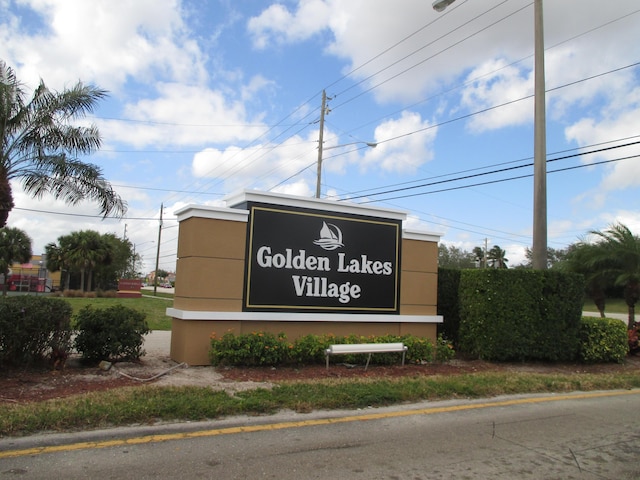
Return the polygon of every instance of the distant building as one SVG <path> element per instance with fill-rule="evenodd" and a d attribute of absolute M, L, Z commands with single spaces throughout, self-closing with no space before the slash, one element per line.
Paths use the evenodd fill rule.
<path fill-rule="evenodd" d="M 15 263 L 10 266 L 8 278 L 8 291 L 39 292 L 48 292 L 60 288 L 61 271 L 53 272 L 48 271 L 46 263 L 46 255 L 35 255 L 26 263 Z"/>
<path fill-rule="evenodd" d="M 165 283 L 171 284 L 175 284 L 176 276 L 175 272 L 166 272 L 168 273 L 166 277 L 159 277 L 158 280 L 160 284 Z M 156 278 L 156 272 L 152 271 L 146 275 L 145 280 L 148 285 L 154 285 Z"/>

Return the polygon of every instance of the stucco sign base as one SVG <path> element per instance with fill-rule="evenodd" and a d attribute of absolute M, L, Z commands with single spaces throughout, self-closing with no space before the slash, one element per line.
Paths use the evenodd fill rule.
<path fill-rule="evenodd" d="M 367 335 L 399 335 L 410 334 L 430 338 L 436 338 L 437 323 L 442 323 L 442 316 L 414 315 L 318 314 L 270 312 L 221 312 L 187 311 L 168 307 L 167 315 L 172 317 L 171 358 L 177 362 L 184 362 L 192 366 L 210 364 L 209 352 L 212 333 L 220 336 L 229 331 L 237 335 L 255 332 L 285 333 L 288 339 L 292 341 L 301 336 L 311 334 L 323 334 L 348 335 L 357 333 L 366 327 Z"/>

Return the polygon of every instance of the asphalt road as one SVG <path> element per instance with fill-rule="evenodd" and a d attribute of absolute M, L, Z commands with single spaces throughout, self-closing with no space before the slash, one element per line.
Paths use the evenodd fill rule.
<path fill-rule="evenodd" d="M 268 417 L 235 418 L 215 422 L 144 427 L 61 435 L 44 435 L 19 439 L 0 439 L 0 478 L 50 479 L 53 473 L 66 479 L 103 478 L 195 478 L 240 479 L 272 478 L 281 480 L 304 479 L 493 479 L 604 479 L 619 480 L 640 478 L 640 431 L 637 420 L 640 403 L 640 390 L 567 395 L 502 397 L 490 400 L 437 402 L 401 407 L 348 412 L 284 413 Z"/>

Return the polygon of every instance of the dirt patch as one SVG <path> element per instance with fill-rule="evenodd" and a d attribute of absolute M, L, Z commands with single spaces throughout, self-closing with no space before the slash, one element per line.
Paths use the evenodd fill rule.
<path fill-rule="evenodd" d="M 244 368 L 236 367 L 192 367 L 174 362 L 166 355 L 144 356 L 139 362 L 125 363 L 116 363 L 107 371 L 94 366 L 85 366 L 76 358 L 70 358 L 63 370 L 53 370 L 47 367 L 24 369 L 14 368 L 4 369 L 0 374 L 0 403 L 23 403 L 140 385 L 185 386 L 203 386 L 232 392 L 254 388 L 270 388 L 275 382 L 338 378 L 387 378 L 408 376 L 451 375 L 492 371 L 503 372 L 559 373 L 567 374 L 580 373 L 617 373 L 638 370 L 640 363 L 640 356 L 629 356 L 624 364 L 608 364 L 586 365 L 575 363 L 550 363 L 536 362 L 514 363 L 495 363 L 478 360 L 454 360 L 446 364 L 371 366 L 365 371 L 363 365 L 331 364 L 328 371 L 324 365 L 273 368 L 269 367 Z"/>

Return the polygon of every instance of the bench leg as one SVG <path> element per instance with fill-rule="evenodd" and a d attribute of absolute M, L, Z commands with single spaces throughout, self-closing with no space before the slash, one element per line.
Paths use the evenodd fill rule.
<path fill-rule="evenodd" d="M 328 372 L 329 366 L 329 355 L 327 354 L 325 354 L 326 358 L 326 369 Z"/>
<path fill-rule="evenodd" d="M 369 353 L 368 356 L 368 358 L 366 363 L 365 368 L 364 370 L 366 371 L 368 367 L 372 354 L 373 353 Z"/>
<path fill-rule="evenodd" d="M 405 364 L 405 359 L 406 351 L 403 351 L 402 356 L 402 366 L 406 365 Z"/>

